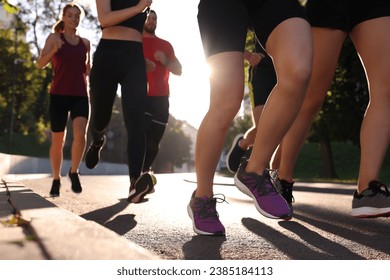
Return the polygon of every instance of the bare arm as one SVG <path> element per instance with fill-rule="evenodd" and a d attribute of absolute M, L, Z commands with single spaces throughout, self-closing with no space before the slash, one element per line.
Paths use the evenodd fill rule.
<path fill-rule="evenodd" d="M 86 75 L 89 76 L 91 67 L 90 49 L 90 42 L 89 40 L 85 38 L 80 38 L 82 39 L 85 46 L 87 50 L 86 65 Z"/>
<path fill-rule="evenodd" d="M 111 11 L 111 0 L 96 0 L 97 12 L 99 21 L 102 27 L 107 27 L 115 25 L 142 12 L 152 4 L 152 0 L 140 0 L 138 4 L 135 6 L 126 9 Z"/>
<path fill-rule="evenodd" d="M 172 74 L 179 76 L 181 76 L 182 72 L 182 66 L 178 59 L 175 56 L 174 60 L 168 61 L 169 62 L 165 65 Z"/>
<path fill-rule="evenodd" d="M 45 68 L 50 62 L 55 53 L 62 47 L 63 43 L 58 33 L 51 33 L 47 38 L 43 49 L 37 61 L 38 67 L 41 69 Z"/>
<path fill-rule="evenodd" d="M 154 56 L 156 60 L 161 62 L 172 74 L 180 76 L 182 73 L 182 66 L 178 59 L 175 56 L 173 60 L 169 60 L 169 59 L 166 54 L 165 54 L 161 51 L 157 51 Z"/>

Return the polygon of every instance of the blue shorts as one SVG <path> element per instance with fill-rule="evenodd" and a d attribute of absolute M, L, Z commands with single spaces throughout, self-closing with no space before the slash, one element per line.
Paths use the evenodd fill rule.
<path fill-rule="evenodd" d="M 349 32 L 358 24 L 371 19 L 387 16 L 390 16 L 390 0 L 308 0 L 306 6 L 306 11 L 309 22 L 314 27 L 319 27 L 339 29 L 344 31 Z"/>
<path fill-rule="evenodd" d="M 87 119 L 89 118 L 89 112 L 90 106 L 88 97 L 74 96 L 66 96 L 62 95 L 50 94 L 49 112 L 51 128 L 52 132 L 61 132 L 65 131 L 66 125 L 68 120 L 69 112 L 72 120 L 77 117 L 83 117 Z"/>
<path fill-rule="evenodd" d="M 247 30 L 252 28 L 262 46 L 265 47 L 268 38 L 271 33 L 281 22 L 294 17 L 306 18 L 305 12 L 298 0 L 200 0 L 198 7 L 198 23 L 205 55 L 207 57 L 223 52 L 236 51 L 244 52 Z"/>

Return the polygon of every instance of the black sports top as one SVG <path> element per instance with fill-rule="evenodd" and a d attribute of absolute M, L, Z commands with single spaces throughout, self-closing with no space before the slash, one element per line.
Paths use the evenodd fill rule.
<path fill-rule="evenodd" d="M 146 12 L 140 13 L 124 21 L 117 24 L 117 25 L 126 27 L 133 28 L 142 33 L 144 24 L 146 20 L 148 10 L 144 11 Z M 135 6 L 138 4 L 139 0 L 111 0 L 111 10 L 119 10 Z"/>

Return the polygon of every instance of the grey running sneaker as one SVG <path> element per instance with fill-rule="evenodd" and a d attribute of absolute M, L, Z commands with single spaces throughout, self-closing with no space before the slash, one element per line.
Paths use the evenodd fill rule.
<path fill-rule="evenodd" d="M 100 140 L 101 141 L 93 141 L 89 147 L 86 153 L 85 161 L 87 168 L 92 169 L 97 165 L 100 159 L 100 153 L 102 149 L 106 142 L 106 137 L 104 134 Z"/>
<path fill-rule="evenodd" d="M 59 179 L 53 179 L 51 188 L 50 192 L 50 196 L 52 197 L 56 197 L 60 196 L 60 193 L 61 183 Z"/>
<path fill-rule="evenodd" d="M 268 169 L 264 170 L 263 174 L 260 176 L 255 173 L 247 173 L 245 170 L 248 161 L 244 160 L 241 164 L 234 178 L 236 187 L 244 193 L 252 198 L 255 204 L 256 209 L 263 215 L 269 218 L 289 220 L 292 216 L 292 211 L 289 204 L 276 189 L 273 184 Z"/>
<path fill-rule="evenodd" d="M 233 141 L 231 148 L 228 153 L 226 159 L 226 163 L 229 170 L 233 173 L 234 173 L 238 170 L 241 160 L 245 153 L 245 150 L 241 148 L 238 144 L 241 139 L 243 139 L 243 134 L 238 134 Z"/>
<path fill-rule="evenodd" d="M 219 219 L 219 216 L 216 210 L 217 199 L 220 203 L 225 202 L 225 197 L 221 198 L 214 196 L 210 198 L 206 196 L 199 198 L 195 196 L 195 190 L 191 197 L 190 202 L 187 207 L 187 211 L 189 215 L 192 220 L 193 228 L 194 232 L 200 235 L 225 235 L 225 229 Z"/>
<path fill-rule="evenodd" d="M 374 180 L 370 182 L 368 188 L 359 194 L 355 191 L 352 202 L 352 208 L 351 215 L 358 218 L 365 218 L 386 217 L 390 217 L 390 194 L 389 187 L 379 181 Z"/>
<path fill-rule="evenodd" d="M 71 182 L 71 188 L 74 193 L 81 193 L 82 191 L 82 187 L 79 179 L 79 175 L 76 171 L 76 173 L 71 173 L 71 168 L 68 173 L 68 176 Z"/>
<path fill-rule="evenodd" d="M 147 194 L 152 190 L 153 186 L 153 182 L 152 178 L 149 173 L 142 173 L 136 180 L 132 180 L 131 183 L 129 193 L 127 200 L 130 203 L 137 203 L 141 202 L 144 198 L 146 194 Z"/>

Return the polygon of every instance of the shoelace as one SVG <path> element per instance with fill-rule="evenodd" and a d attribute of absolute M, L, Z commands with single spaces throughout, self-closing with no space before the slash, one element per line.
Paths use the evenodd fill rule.
<path fill-rule="evenodd" d="M 292 194 L 292 186 L 282 186 L 282 184 L 279 178 L 278 177 L 278 171 L 275 169 L 269 169 L 269 171 L 270 177 L 275 188 L 287 201 L 289 203 L 294 203 L 295 201 L 295 200 Z"/>
<path fill-rule="evenodd" d="M 259 176 L 256 184 L 255 187 L 256 188 L 258 193 L 262 195 L 266 195 L 272 192 L 278 192 L 278 191 L 274 186 L 272 182 L 272 180 L 270 176 Z M 267 185 L 271 187 L 265 187 L 261 188 L 259 187 L 263 185 Z"/>
<path fill-rule="evenodd" d="M 389 197 L 390 196 L 390 192 L 388 186 L 382 183 L 381 184 L 378 180 L 378 183 L 374 186 L 372 187 L 374 194 L 373 192 L 372 196 L 378 193 L 379 193 L 387 197 Z"/>
<path fill-rule="evenodd" d="M 216 206 L 215 208 L 216 203 L 222 203 L 224 202 L 229 203 L 226 201 L 226 197 L 222 194 L 216 194 L 212 197 L 208 198 L 208 200 L 204 202 L 202 206 L 200 208 L 199 215 L 205 218 L 212 217 L 218 218 L 219 216 L 217 211 L 216 210 Z M 223 197 L 218 197 L 221 196 Z"/>

